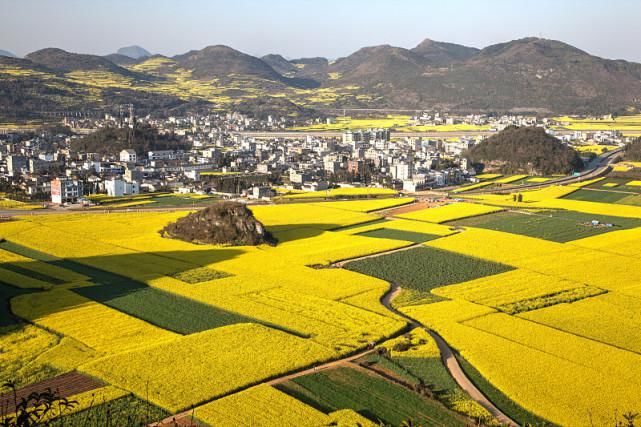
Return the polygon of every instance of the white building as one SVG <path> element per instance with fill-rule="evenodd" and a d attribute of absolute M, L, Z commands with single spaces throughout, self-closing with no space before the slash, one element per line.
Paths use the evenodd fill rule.
<path fill-rule="evenodd" d="M 105 182 L 105 187 L 107 194 L 111 197 L 120 197 L 126 195 L 134 195 L 140 193 L 140 187 L 137 181 L 129 182 L 118 179 L 112 179 Z"/>
<path fill-rule="evenodd" d="M 136 152 L 132 149 L 123 149 L 120 153 L 120 161 L 122 162 L 135 163 L 137 160 L 137 156 Z"/>
<path fill-rule="evenodd" d="M 390 171 L 393 178 L 399 180 L 409 180 L 412 176 L 412 165 L 404 163 L 392 166 Z"/>
<path fill-rule="evenodd" d="M 57 178 L 51 181 L 51 198 L 52 202 L 57 204 L 70 203 L 76 203 L 83 194 L 83 182 L 66 177 L 62 178 Z"/>
<path fill-rule="evenodd" d="M 173 160 L 177 158 L 177 153 L 173 150 L 159 150 L 155 151 L 149 151 L 148 154 L 148 158 L 150 161 L 155 160 Z"/>

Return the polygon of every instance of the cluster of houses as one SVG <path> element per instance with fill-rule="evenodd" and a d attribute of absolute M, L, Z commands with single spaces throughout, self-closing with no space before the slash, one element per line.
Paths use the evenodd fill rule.
<path fill-rule="evenodd" d="M 203 116 L 171 117 L 164 119 L 139 118 L 136 122 L 154 127 L 160 134 L 169 132 L 183 139 L 190 148 L 182 150 L 137 151 L 133 146 L 113 155 L 73 151 L 71 141 L 83 136 L 41 133 L 27 138 L 23 135 L 12 134 L 0 135 L 0 191 L 19 193 L 37 200 L 49 200 L 55 204 L 75 203 L 88 194 L 103 193 L 116 197 L 161 190 L 181 192 L 227 192 L 232 195 L 247 194 L 261 198 L 271 196 L 270 186 L 276 185 L 307 191 L 320 191 L 332 186 L 383 186 L 411 192 L 458 184 L 474 179 L 474 172 L 462 154 L 481 140 L 482 136 L 465 136 L 456 138 L 414 137 L 393 138 L 389 129 L 366 129 L 345 131 L 339 136 L 325 136 L 311 133 L 298 136 L 260 137 L 244 132 L 252 130 L 281 130 L 285 120 L 277 119 L 257 120 L 238 113 L 222 113 Z M 457 117 L 427 113 L 414 118 L 421 123 L 454 123 L 489 124 L 497 129 L 511 124 L 546 126 L 548 120 L 538 121 L 535 117 L 507 116 L 493 119 L 476 115 Z M 107 116 L 99 120 L 82 119 L 68 120 L 66 124 L 81 134 L 108 126 L 133 126 L 132 120 Z M 569 143 L 591 140 L 604 144 L 621 143 L 621 136 L 614 132 L 576 132 L 559 136 Z M 221 176 L 237 179 L 233 190 L 219 188 Z M 258 186 L 251 180 L 243 180 L 238 177 L 263 175 Z"/>

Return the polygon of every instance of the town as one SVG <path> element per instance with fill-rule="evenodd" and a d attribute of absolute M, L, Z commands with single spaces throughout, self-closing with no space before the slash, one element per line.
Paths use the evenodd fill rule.
<path fill-rule="evenodd" d="M 510 116 L 490 117 L 483 115 L 456 116 L 434 112 L 422 112 L 408 119 L 419 126 L 450 126 L 464 123 L 485 130 L 458 132 L 422 132 L 425 136 L 407 132 L 395 132 L 389 128 L 350 129 L 339 132 L 307 131 L 287 131 L 292 124 L 285 118 L 256 119 L 236 112 L 197 116 L 158 118 L 136 117 L 131 105 L 115 114 L 105 114 L 103 118 L 64 117 L 63 125 L 35 132 L 4 131 L 0 136 L 0 190 L 10 199 L 40 203 L 53 206 L 86 205 L 93 203 L 88 196 L 102 194 L 114 197 L 160 192 L 186 194 L 215 195 L 226 198 L 269 199 L 279 193 L 291 191 L 315 192 L 336 188 L 368 187 L 389 188 L 409 193 L 479 182 L 464 153 L 484 138 L 510 126 L 538 126 L 571 146 L 589 148 L 580 151 L 585 161 L 609 147 L 623 146 L 629 139 L 616 130 L 580 131 L 557 130 L 564 124 L 558 120 L 530 116 Z M 130 146 L 114 153 L 104 154 L 71 148 L 88 134 L 110 128 L 121 129 L 131 141 Z M 184 148 L 142 151 L 133 140 L 133 128 L 146 128 L 159 135 L 170 135 Z M 309 124 L 336 123 L 335 117 L 313 119 Z"/>

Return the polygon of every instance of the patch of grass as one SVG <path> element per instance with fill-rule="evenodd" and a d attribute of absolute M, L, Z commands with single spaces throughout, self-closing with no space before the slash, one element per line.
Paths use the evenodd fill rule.
<path fill-rule="evenodd" d="M 423 397 L 399 385 L 394 384 L 379 377 L 349 368 L 338 368 L 327 371 L 297 378 L 276 387 L 277 388 L 327 413 L 342 409 L 351 409 L 373 421 L 398 426 L 404 421 L 410 420 L 424 425 L 465 426 L 465 421 L 452 413 L 437 402 Z"/>
<path fill-rule="evenodd" d="M 232 276 L 230 274 L 205 267 L 201 267 L 193 269 L 179 272 L 172 275 L 175 278 L 186 283 L 193 284 L 219 279 Z"/>
<path fill-rule="evenodd" d="M 27 289 L 14 287 L 0 281 L 0 327 L 3 327 L 16 324 L 20 322 L 18 318 L 12 314 L 10 307 L 10 300 L 16 296 L 37 291 L 33 289 Z"/>
<path fill-rule="evenodd" d="M 620 217 L 605 215 L 596 215 L 572 211 L 560 210 L 556 211 L 551 210 L 536 212 L 501 212 L 489 215 L 459 220 L 450 223 L 447 225 L 460 226 L 470 226 L 539 238 L 561 243 L 618 230 L 632 228 L 641 226 L 641 219 Z M 602 225 L 595 226 L 591 225 L 591 220 L 598 220 Z M 612 227 L 606 227 L 602 224 L 612 224 Z"/>
<path fill-rule="evenodd" d="M 3 249 L 59 266 L 86 276 L 98 285 L 94 286 L 72 289 L 78 294 L 168 330 L 183 334 L 188 334 L 237 323 L 250 322 L 249 318 L 194 300 L 158 289 L 150 287 L 145 284 L 120 275 L 66 259 L 59 259 L 5 240 L 0 245 Z M 187 275 L 195 270 L 186 270 Z M 216 273 L 220 272 L 203 268 Z"/>
<path fill-rule="evenodd" d="M 399 284 L 402 287 L 422 291 L 428 291 L 434 288 L 450 284 L 463 282 L 511 270 L 512 267 L 430 247 L 419 247 L 376 257 L 350 262 L 344 266 L 348 269 Z"/>
<path fill-rule="evenodd" d="M 96 426 L 100 425 L 107 426 L 132 427 L 144 426 L 162 420 L 171 414 L 153 405 L 133 396 L 127 396 L 107 403 L 98 401 L 94 402 L 94 405 L 88 409 L 54 420 L 51 424 L 52 427 L 73 427 Z"/>
<path fill-rule="evenodd" d="M 359 233 L 356 235 L 368 237 L 391 239 L 396 240 L 409 241 L 415 243 L 422 243 L 441 237 L 436 235 L 402 230 L 383 228 Z"/>
<path fill-rule="evenodd" d="M 630 195 L 623 192 L 611 191 L 603 191 L 599 190 L 597 191 L 589 189 L 582 189 L 584 188 L 578 190 L 563 197 L 565 199 L 585 201 L 605 203 L 616 203 Z"/>
<path fill-rule="evenodd" d="M 57 278 L 52 277 L 42 273 L 13 264 L 9 263 L 2 263 L 0 266 L 4 269 L 9 270 L 13 272 L 37 279 L 38 280 L 49 283 L 53 285 L 58 285 L 66 282 L 65 281 Z"/>
<path fill-rule="evenodd" d="M 177 295 L 134 282 L 79 288 L 72 290 L 85 297 L 96 301 L 168 330 L 183 334 L 189 334 L 223 326 L 252 321 L 246 317 L 193 300 Z"/>
<path fill-rule="evenodd" d="M 461 356 L 457 354 L 456 356 L 463 370 L 480 391 L 495 405 L 506 414 L 520 425 L 541 426 L 552 427 L 556 425 L 528 411 L 517 404 L 495 387 L 476 370 L 472 364 L 471 364 Z"/>

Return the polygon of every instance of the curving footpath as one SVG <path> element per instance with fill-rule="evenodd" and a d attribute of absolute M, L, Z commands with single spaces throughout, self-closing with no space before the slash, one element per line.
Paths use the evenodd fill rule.
<path fill-rule="evenodd" d="M 463 370 L 454 354 L 453 350 L 441 336 L 421 323 L 401 312 L 391 305 L 392 301 L 401 291 L 401 287 L 392 282 L 388 291 L 381 299 L 381 303 L 390 311 L 408 321 L 414 327 L 422 328 L 432 336 L 438 347 L 441 355 L 441 359 L 450 374 L 461 388 L 475 401 L 487 410 L 500 422 L 505 425 L 512 427 L 518 427 L 518 424 L 498 408 L 476 387 Z"/>
<path fill-rule="evenodd" d="M 442 337 L 428 327 L 393 307 L 392 302 L 400 293 L 402 289 L 398 284 L 390 282 L 390 287 L 380 300 L 382 305 L 391 312 L 407 321 L 411 327 L 394 336 L 384 339 L 388 340 L 402 333 L 406 333 L 416 328 L 422 328 L 432 336 L 438 346 L 442 361 L 450 374 L 459 386 L 463 390 L 476 402 L 488 411 L 503 425 L 511 427 L 519 427 L 518 423 L 513 420 L 493 404 L 474 384 L 463 370 L 455 355 L 453 350 Z M 276 385 L 295 378 L 316 373 L 321 371 L 338 367 L 376 351 L 374 348 L 368 348 L 352 355 L 315 366 L 268 380 L 260 382 L 259 384 Z M 411 249 L 423 245 L 419 243 L 388 251 L 332 263 L 330 267 L 342 268 L 345 264 L 360 259 L 371 258 L 395 252 Z M 192 416 L 192 410 L 181 412 L 149 426 L 186 425 L 181 423 Z"/>

